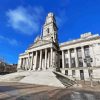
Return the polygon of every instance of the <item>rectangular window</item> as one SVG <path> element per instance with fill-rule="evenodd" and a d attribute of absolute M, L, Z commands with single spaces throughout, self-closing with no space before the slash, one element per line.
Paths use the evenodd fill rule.
<path fill-rule="evenodd" d="M 71 58 L 71 67 L 74 68 L 76 67 L 75 62 L 75 58 Z"/>
<path fill-rule="evenodd" d="M 83 61 L 81 56 L 80 58 L 78 58 L 79 63 L 79 67 L 83 67 Z"/>
<path fill-rule="evenodd" d="M 65 70 L 65 75 L 69 76 L 68 75 L 68 70 Z"/>
<path fill-rule="evenodd" d="M 76 75 L 75 74 L 75 70 L 72 70 L 72 76 Z"/>
<path fill-rule="evenodd" d="M 69 68 L 68 58 L 65 58 L 65 68 Z"/>
<path fill-rule="evenodd" d="M 90 56 L 89 47 L 90 46 L 88 46 L 84 48 L 85 57 L 89 57 Z"/>
<path fill-rule="evenodd" d="M 78 57 L 82 57 L 82 55 L 81 48 L 79 48 L 78 50 L 77 48 L 77 53 Z"/>

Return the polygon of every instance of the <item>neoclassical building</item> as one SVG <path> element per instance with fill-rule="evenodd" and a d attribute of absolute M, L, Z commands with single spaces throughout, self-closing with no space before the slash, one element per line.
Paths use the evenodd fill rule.
<path fill-rule="evenodd" d="M 89 72 L 91 69 L 92 77 L 95 79 L 100 78 L 100 36 L 97 34 L 94 35 L 90 32 L 82 34 L 79 39 L 73 40 L 58 44 L 58 37 L 57 33 L 58 29 L 56 23 L 55 17 L 53 13 L 49 13 L 46 18 L 46 20 L 43 26 L 43 28 L 42 35 L 36 38 L 33 44 L 23 53 L 19 55 L 18 65 L 17 69 L 20 70 L 32 70 L 36 71 L 41 70 L 39 71 L 46 70 L 55 70 L 59 71 L 64 74 L 70 77 L 73 77 L 79 80 L 88 80 L 90 76 L 90 72 Z"/>

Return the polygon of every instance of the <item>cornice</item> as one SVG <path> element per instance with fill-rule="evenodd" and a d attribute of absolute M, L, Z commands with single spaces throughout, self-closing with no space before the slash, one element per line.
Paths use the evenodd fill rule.
<path fill-rule="evenodd" d="M 61 43 L 59 45 L 60 47 L 67 46 L 75 44 L 84 42 L 94 40 L 100 39 L 100 36 L 95 36 L 97 37 L 86 38 L 82 38 L 70 41 Z"/>

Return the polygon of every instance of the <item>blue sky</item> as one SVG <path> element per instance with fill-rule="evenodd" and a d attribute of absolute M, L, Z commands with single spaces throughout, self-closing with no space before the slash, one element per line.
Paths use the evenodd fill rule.
<path fill-rule="evenodd" d="M 33 43 L 34 40 L 37 35 L 40 35 L 41 31 L 41 26 L 44 24 L 45 18 L 48 13 L 48 12 L 52 12 L 55 14 L 57 22 L 58 28 L 59 28 L 58 33 L 59 42 L 63 42 L 77 38 L 79 38 L 80 34 L 91 31 L 93 34 L 100 33 L 100 0 L 0 0 L 0 57 L 4 58 L 8 63 L 17 63 L 19 54 L 25 51 L 30 44 Z"/>

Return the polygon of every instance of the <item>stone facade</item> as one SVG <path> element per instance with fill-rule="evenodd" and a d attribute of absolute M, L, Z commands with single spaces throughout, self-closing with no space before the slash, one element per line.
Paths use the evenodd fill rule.
<path fill-rule="evenodd" d="M 46 19 L 45 23 L 43 27 L 43 33 L 41 33 L 42 35 L 36 38 L 34 42 L 24 53 L 20 54 L 18 62 L 18 66 L 17 69 L 20 70 L 35 70 L 33 71 L 40 70 L 50 70 L 50 69 L 54 70 L 58 70 L 58 69 L 64 74 L 70 77 L 73 77 L 79 80 L 88 80 L 90 75 L 89 72 L 90 69 L 91 71 L 93 79 L 100 78 L 100 73 L 99 75 L 100 69 L 100 36 L 97 34 L 94 35 L 90 32 L 82 34 L 79 39 L 74 40 L 58 44 L 58 39 L 57 32 L 58 28 L 57 27 L 55 18 L 53 14 L 54 13 L 49 13 Z M 89 62 L 91 63 L 88 63 Z"/>
<path fill-rule="evenodd" d="M 71 77 L 75 77 L 76 79 L 87 80 L 89 79 L 89 70 L 92 70 L 92 75 L 94 79 L 99 78 L 100 78 L 100 73 L 99 75 L 100 69 L 100 51 L 99 53 L 100 49 L 100 36 L 98 34 L 92 35 L 90 31 L 89 33 L 85 33 L 78 39 L 63 43 L 59 44 L 60 48 L 60 51 L 63 53 L 60 53 L 60 62 L 61 60 L 60 66 L 63 73 Z M 91 59 L 90 58 L 92 59 L 89 64 L 84 61 L 84 59 L 89 59 L 87 58 Z"/>

